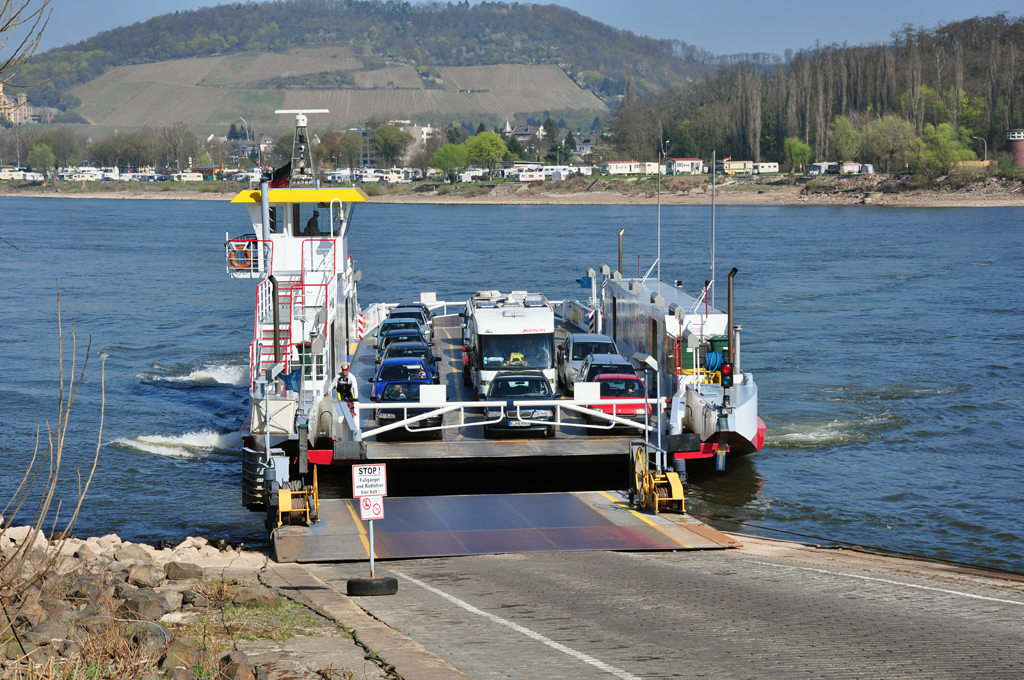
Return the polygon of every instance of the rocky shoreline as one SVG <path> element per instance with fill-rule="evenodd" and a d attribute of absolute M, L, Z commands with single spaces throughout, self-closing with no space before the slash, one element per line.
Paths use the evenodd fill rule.
<path fill-rule="evenodd" d="M 367 677 L 389 677 L 383 662 L 353 644 L 354 631 L 312 607 L 282 595 L 261 581 L 270 561 L 263 553 L 243 550 L 221 542 L 218 548 L 205 538 L 191 537 L 165 549 L 121 540 L 117 535 L 49 540 L 27 527 L 7 527 L 0 535 L 0 572 L 3 576 L 0 598 L 6 616 L 0 642 L 0 675 L 33 674 L 67 678 L 127 677 L 148 680 L 191 680 L 198 678 L 226 680 L 265 680 L 283 675 L 328 679 L 308 654 L 287 654 L 281 643 L 304 637 L 346 640 L 352 650 L 346 672 L 356 667 Z M 347 678 L 340 667 L 330 671 Z"/>

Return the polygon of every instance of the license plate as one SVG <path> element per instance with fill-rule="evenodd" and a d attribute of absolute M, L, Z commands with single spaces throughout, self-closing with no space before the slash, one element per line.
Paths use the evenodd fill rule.
<path fill-rule="evenodd" d="M 531 423 L 520 421 L 510 420 L 508 424 L 510 428 L 511 427 L 529 427 Z"/>

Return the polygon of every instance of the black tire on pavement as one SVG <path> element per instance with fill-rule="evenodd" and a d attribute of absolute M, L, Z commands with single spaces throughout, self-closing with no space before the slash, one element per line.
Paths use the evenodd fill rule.
<path fill-rule="evenodd" d="M 437 431 L 433 433 L 433 438 L 435 441 L 439 441 L 443 440 L 443 430 L 437 430 Z"/>
<path fill-rule="evenodd" d="M 393 595 L 397 593 L 398 587 L 398 582 L 396 578 L 390 577 L 368 577 L 364 578 L 356 578 L 347 580 L 347 594 L 351 596 L 376 596 Z"/>
<path fill-rule="evenodd" d="M 555 426 L 551 426 L 546 429 L 545 434 L 545 438 L 555 438 L 556 434 L 556 430 Z"/>

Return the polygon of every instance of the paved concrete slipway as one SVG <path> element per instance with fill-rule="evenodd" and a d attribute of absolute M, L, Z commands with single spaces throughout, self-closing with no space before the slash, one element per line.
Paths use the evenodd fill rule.
<path fill-rule="evenodd" d="M 755 677 L 886 678 L 897 677 L 1024 678 L 1024 576 L 736 535 L 743 547 L 729 550 L 664 552 L 577 552 L 517 554 L 380 562 L 377 573 L 399 578 L 399 594 L 388 598 L 356 598 L 358 605 L 473 678 L 581 678 Z M 361 574 L 363 566 L 351 564 L 306 565 L 311 573 L 333 589 L 344 590 L 345 579 Z"/>
<path fill-rule="evenodd" d="M 1020 678 L 1024 673 L 1024 576 L 736 535 L 743 547 L 727 550 L 671 552 L 574 552 L 514 554 L 378 562 L 378 573 L 399 578 L 399 593 L 392 597 L 350 598 L 345 595 L 347 578 L 366 575 L 366 563 L 280 565 L 260 554 L 193 537 L 162 550 L 110 536 L 49 542 L 36 535 L 19 570 L 26 578 L 49 556 L 47 575 L 34 586 L 16 578 L 3 599 L 13 623 L 3 634 L 3 673 L 33 663 L 71 662 L 108 619 L 132 619 L 131 646 L 152 656 L 142 676 L 187 679 L 204 670 L 236 679 L 324 677 L 320 671 L 350 669 L 360 678 L 469 678 L 852 677 Z M 325 625 L 270 639 L 233 638 L 227 647 L 205 649 L 180 632 L 225 602 L 254 608 L 254 617 L 284 606 L 303 608 Z M 6 561 L 32 538 L 27 527 L 13 527 L 0 535 L 0 549 Z M 210 599 L 212 589 L 231 583 L 222 602 Z"/>

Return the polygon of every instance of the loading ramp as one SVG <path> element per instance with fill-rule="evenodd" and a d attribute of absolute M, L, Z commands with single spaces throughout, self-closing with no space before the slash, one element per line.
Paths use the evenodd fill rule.
<path fill-rule="evenodd" d="M 619 491 L 539 494 L 513 494 L 386 498 L 384 519 L 375 522 L 375 559 L 414 558 L 526 552 L 604 550 L 670 550 L 719 549 L 739 546 L 737 542 L 686 514 L 647 515 L 633 510 Z M 278 562 L 368 561 L 370 543 L 355 500 L 350 499 L 321 500 L 321 521 L 311 526 L 283 526 L 274 531 L 272 543 Z"/>

